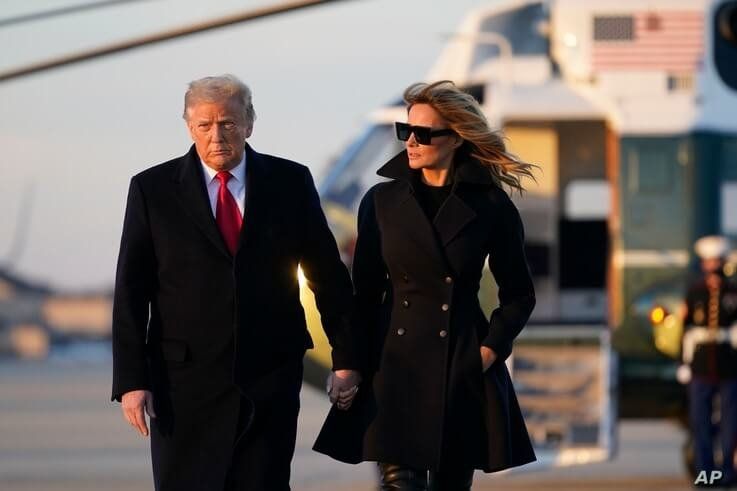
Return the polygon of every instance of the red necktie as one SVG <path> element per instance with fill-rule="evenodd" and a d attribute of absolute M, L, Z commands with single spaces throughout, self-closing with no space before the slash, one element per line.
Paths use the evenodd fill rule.
<path fill-rule="evenodd" d="M 226 245 L 233 256 L 235 255 L 237 248 L 242 221 L 242 217 L 234 198 L 227 187 L 227 182 L 232 176 L 228 171 L 222 171 L 217 173 L 216 177 L 220 182 L 216 208 L 216 221 Z"/>

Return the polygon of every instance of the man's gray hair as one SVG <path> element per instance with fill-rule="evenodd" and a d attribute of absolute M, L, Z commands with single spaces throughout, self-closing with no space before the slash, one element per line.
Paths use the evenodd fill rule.
<path fill-rule="evenodd" d="M 234 99 L 242 106 L 246 124 L 252 125 L 256 117 L 252 102 L 252 93 L 249 87 L 235 76 L 230 74 L 207 77 L 190 82 L 185 97 L 183 118 L 188 121 L 188 109 L 198 102 L 223 102 Z"/>

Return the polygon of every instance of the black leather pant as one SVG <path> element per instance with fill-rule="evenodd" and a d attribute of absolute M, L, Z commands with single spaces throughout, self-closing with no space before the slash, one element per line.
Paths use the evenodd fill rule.
<path fill-rule="evenodd" d="M 428 471 L 415 469 L 393 464 L 380 463 L 379 468 L 381 480 L 381 491 L 471 491 L 473 469 L 469 469 L 441 471 L 430 471 L 428 479 Z"/>

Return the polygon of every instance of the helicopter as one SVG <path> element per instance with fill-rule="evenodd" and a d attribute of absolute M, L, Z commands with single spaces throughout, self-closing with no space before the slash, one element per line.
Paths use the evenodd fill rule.
<path fill-rule="evenodd" d="M 737 1 L 658 0 L 641 5 L 612 1 L 554 0 L 508 2 L 473 11 L 450 39 L 425 80 L 452 80 L 479 100 L 489 121 L 505 135 L 508 148 L 522 159 L 539 164 L 542 170 L 523 196 L 512 196 L 525 224 L 527 255 L 535 282 L 538 303 L 531 319 L 516 345 L 512 372 L 536 447 L 551 449 L 558 465 L 568 460 L 590 461 L 608 459 L 615 444 L 613 420 L 619 417 L 673 417 L 685 420 L 684 396 L 675 376 L 677 365 L 670 352 L 678 331 L 660 318 L 654 330 L 651 318 L 661 305 L 681 298 L 695 261 L 690 245 L 707 232 L 737 237 L 737 124 L 732 116 L 737 109 Z M 359 201 L 368 188 L 380 181 L 374 170 L 404 148 L 393 134 L 394 121 L 405 121 L 407 111 L 399 98 L 369 114 L 365 129 L 332 165 L 319 187 L 324 207 L 349 264 L 355 237 L 355 216 Z M 588 355 L 598 363 L 599 370 L 555 362 L 550 350 L 536 359 L 532 353 L 544 346 L 595 345 Z M 571 394 L 588 392 L 582 379 L 599 388 L 598 397 L 577 400 L 599 410 L 596 415 L 551 409 L 576 400 Z M 544 390 L 538 372 L 558 375 L 563 369 L 577 373 L 577 381 L 569 380 L 565 389 Z M 494 280 L 488 276 L 480 294 L 481 304 L 491 311 L 495 300 Z M 317 367 L 326 367 L 325 344 L 317 329 L 311 329 L 321 348 L 310 358 Z M 575 434 L 598 434 L 584 445 Z M 307 308 L 311 326 L 317 326 L 312 307 Z M 575 419 L 591 423 L 578 429 Z"/>

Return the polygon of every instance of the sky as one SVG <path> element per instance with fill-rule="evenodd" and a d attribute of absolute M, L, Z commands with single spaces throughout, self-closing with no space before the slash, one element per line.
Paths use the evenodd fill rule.
<path fill-rule="evenodd" d="M 181 117 L 184 92 L 189 81 L 205 76 L 232 72 L 252 87 L 257 118 L 250 142 L 257 151 L 279 155 L 308 164 L 318 182 L 328 164 L 359 134 L 368 112 L 397 97 L 408 84 L 424 79 L 448 38 L 471 10 L 500 0 L 350 0 L 213 31 L 97 60 L 0 83 L 0 267 L 53 287 L 79 291 L 112 286 L 129 179 L 137 172 L 185 153 L 191 143 Z M 63 17 L 0 27 L 0 67 L 2 71 L 57 56 L 279 2 L 222 0 L 215 2 L 184 0 L 148 0 Z M 77 4 L 81 0 L 4 0 L 0 19 L 31 12 Z M 13 238 L 26 226 L 26 240 L 19 253 L 12 253 Z"/>

